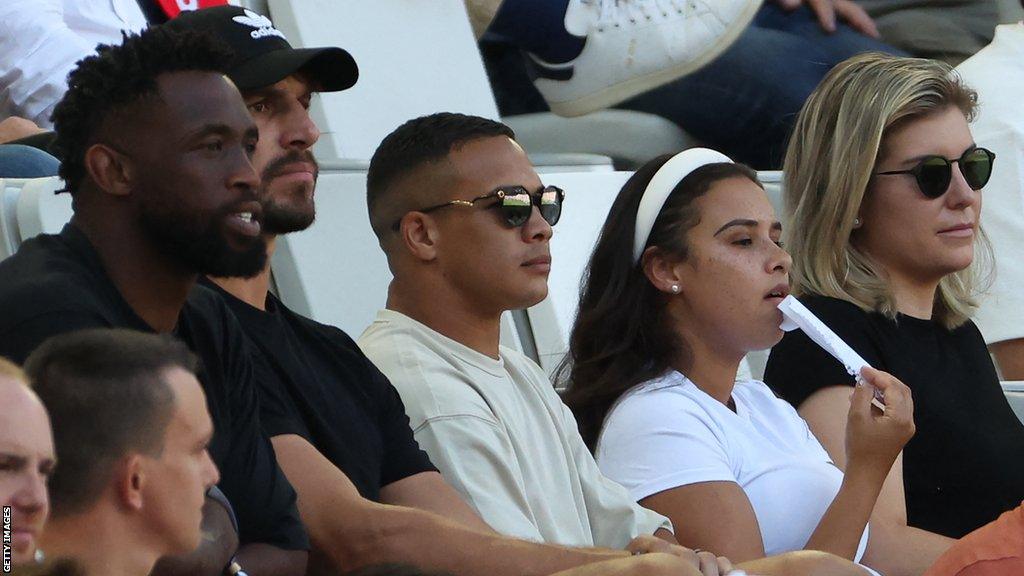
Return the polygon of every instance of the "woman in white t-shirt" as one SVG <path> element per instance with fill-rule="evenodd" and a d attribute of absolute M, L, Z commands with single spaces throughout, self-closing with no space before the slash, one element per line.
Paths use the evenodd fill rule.
<path fill-rule="evenodd" d="M 606 475 L 626 486 L 640 503 L 671 518 L 680 543 L 742 561 L 799 549 L 824 550 L 893 575 L 906 572 L 897 565 L 873 565 L 872 558 L 892 558 L 891 554 L 872 554 L 872 547 L 901 544 L 869 537 L 867 525 L 888 469 L 914 430 L 909 389 L 889 374 L 867 368 L 861 377 L 885 393 L 886 412 L 872 408 L 870 386 L 857 386 L 851 397 L 846 440 L 850 456 L 845 478 L 790 404 L 776 398 L 763 382 L 734 380 L 745 353 L 770 347 L 781 339 L 779 303 L 788 293 L 789 256 L 780 245 L 781 226 L 754 172 L 709 149 L 693 149 L 649 162 L 627 182 L 612 207 L 591 260 L 567 362 L 569 389 L 564 400 L 575 412 L 582 434 Z"/>

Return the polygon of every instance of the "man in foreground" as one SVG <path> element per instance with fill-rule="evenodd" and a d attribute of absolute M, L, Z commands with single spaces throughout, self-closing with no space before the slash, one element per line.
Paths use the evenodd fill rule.
<path fill-rule="evenodd" d="M 206 449 L 213 436 L 213 426 L 206 408 L 205 396 L 195 376 L 197 361 L 184 344 L 171 338 L 125 330 L 94 329 L 57 336 L 47 341 L 31 355 L 25 365 L 44 404 L 53 415 L 55 446 L 61 462 L 49 485 L 54 510 L 43 536 L 43 547 L 50 558 L 72 558 L 90 575 L 113 576 L 147 576 L 160 556 L 189 553 L 199 545 L 204 496 L 220 477 Z"/>

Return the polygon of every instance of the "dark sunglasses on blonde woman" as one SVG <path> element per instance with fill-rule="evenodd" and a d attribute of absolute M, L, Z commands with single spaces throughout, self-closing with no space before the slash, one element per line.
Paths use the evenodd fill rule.
<path fill-rule="evenodd" d="M 941 156 L 929 156 L 923 159 L 911 169 L 905 170 L 880 172 L 875 175 L 889 175 L 910 174 L 914 176 L 920 190 L 926 197 L 934 199 L 940 197 L 947 191 L 952 178 L 952 164 L 957 164 L 960 171 L 969 187 L 974 190 L 979 190 L 985 186 L 991 176 L 995 155 L 992 151 L 983 148 L 973 148 L 968 150 L 958 159 L 949 160 Z"/>

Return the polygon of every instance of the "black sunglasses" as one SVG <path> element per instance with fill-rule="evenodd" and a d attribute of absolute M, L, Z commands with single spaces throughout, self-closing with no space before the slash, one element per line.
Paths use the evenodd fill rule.
<path fill-rule="evenodd" d="M 952 176 L 952 164 L 956 162 L 966 182 L 972 190 L 981 190 L 989 180 L 992 172 L 995 154 L 986 148 L 974 148 L 967 151 L 958 159 L 950 160 L 940 156 L 930 156 L 923 159 L 913 168 L 908 170 L 880 172 L 875 175 L 914 174 L 920 190 L 928 198 L 938 198 L 947 192 Z"/>
<path fill-rule="evenodd" d="M 500 200 L 489 207 L 499 209 L 506 223 L 511 227 L 519 227 L 526 223 L 530 218 L 533 206 L 537 206 L 541 216 L 550 226 L 554 226 L 559 221 L 564 197 L 564 191 L 556 186 L 549 185 L 544 187 L 536 193 L 531 193 L 525 188 L 521 186 L 506 186 L 500 187 L 491 192 L 468 201 L 464 200 L 454 200 L 437 205 L 417 210 L 422 213 L 427 213 L 454 205 L 473 207 L 478 201 L 495 198 Z M 392 230 L 396 231 L 400 228 L 401 218 L 392 225 Z"/>

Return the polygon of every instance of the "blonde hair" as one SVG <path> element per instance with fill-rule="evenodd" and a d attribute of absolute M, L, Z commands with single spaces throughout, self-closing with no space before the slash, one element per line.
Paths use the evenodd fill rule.
<path fill-rule="evenodd" d="M 0 377 L 7 377 L 23 383 L 27 385 L 29 381 L 23 370 L 17 365 L 3 357 L 0 357 Z"/>
<path fill-rule="evenodd" d="M 787 244 L 793 259 L 791 274 L 796 295 L 816 294 L 848 301 L 867 311 L 876 311 L 894 320 L 898 312 L 892 293 L 881 267 L 849 242 L 853 226 L 888 131 L 905 123 L 955 106 L 971 121 L 977 104 L 977 94 L 962 82 L 947 64 L 932 60 L 898 57 L 877 53 L 865 53 L 849 59 L 835 67 L 809 97 L 798 116 L 787 151 L 784 167 L 785 211 L 790 223 Z M 983 232 L 977 234 L 975 261 L 968 268 L 945 276 L 939 283 L 933 310 L 933 317 L 950 330 L 966 322 L 976 306 L 975 294 L 990 268 L 991 248 Z"/>

